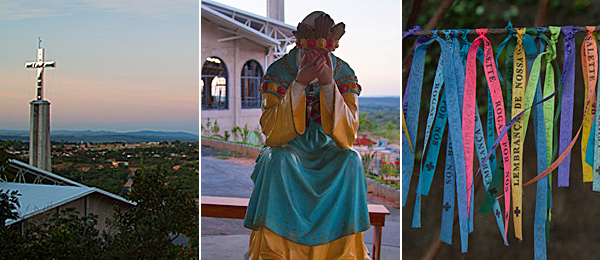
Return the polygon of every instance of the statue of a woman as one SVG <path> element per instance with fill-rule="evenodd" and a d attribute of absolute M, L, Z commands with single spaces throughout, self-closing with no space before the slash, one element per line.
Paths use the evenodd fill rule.
<path fill-rule="evenodd" d="M 370 227 L 366 197 L 367 191 L 366 179 L 360 155 L 352 147 L 359 126 L 358 99 L 361 88 L 353 71 L 349 65 L 331 53 L 339 46 L 339 40 L 344 33 L 345 26 L 342 22 L 336 25 L 328 15 L 322 12 L 313 12 L 302 21 L 295 32 L 297 46 L 269 67 L 262 83 L 262 115 L 260 122 L 266 141 L 251 177 L 255 184 L 243 225 L 253 230 L 250 239 L 249 259 L 370 259 L 361 234 Z"/>

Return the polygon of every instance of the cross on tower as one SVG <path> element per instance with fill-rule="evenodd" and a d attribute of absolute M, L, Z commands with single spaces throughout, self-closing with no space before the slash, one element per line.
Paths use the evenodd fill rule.
<path fill-rule="evenodd" d="M 26 68 L 36 68 L 37 70 L 37 100 L 43 100 L 43 76 L 44 68 L 47 67 L 53 67 L 57 66 L 55 61 L 50 61 L 46 62 L 44 58 L 44 48 L 41 47 L 41 39 L 40 37 L 39 42 L 38 53 L 36 62 L 27 62 L 25 65 Z"/>

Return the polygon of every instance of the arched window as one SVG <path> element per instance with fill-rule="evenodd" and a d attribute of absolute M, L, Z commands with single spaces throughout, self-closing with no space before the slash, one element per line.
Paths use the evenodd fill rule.
<path fill-rule="evenodd" d="M 244 65 L 242 69 L 241 76 L 241 91 L 242 107 L 243 109 L 256 108 L 261 108 L 261 100 L 260 85 L 263 75 L 263 69 L 257 61 L 253 60 L 248 60 Z"/>
<path fill-rule="evenodd" d="M 200 85 L 202 96 L 202 110 L 209 110 L 213 109 L 220 110 L 228 109 L 228 74 L 226 65 L 220 58 L 214 57 L 208 57 L 203 65 Z"/>

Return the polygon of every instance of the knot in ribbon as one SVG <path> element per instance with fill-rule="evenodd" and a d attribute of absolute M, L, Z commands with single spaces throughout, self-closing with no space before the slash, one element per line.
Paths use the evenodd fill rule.
<path fill-rule="evenodd" d="M 403 35 L 402 39 L 403 38 L 410 36 L 416 36 L 415 31 L 422 31 L 422 28 L 420 26 L 416 25 L 411 29 L 407 30 L 407 32 Z"/>
<path fill-rule="evenodd" d="M 477 34 L 480 36 L 485 36 L 487 33 L 488 29 L 486 28 L 479 28 L 481 29 L 476 29 Z"/>

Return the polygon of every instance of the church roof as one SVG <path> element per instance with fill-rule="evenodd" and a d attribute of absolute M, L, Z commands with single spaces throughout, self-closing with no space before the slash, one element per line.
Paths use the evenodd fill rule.
<path fill-rule="evenodd" d="M 48 171 L 38 168 L 14 159 L 9 159 L 9 166 L 13 168 L 17 171 L 17 175 L 14 180 L 4 180 L 9 181 L 27 183 L 49 184 L 60 185 L 74 186 L 81 187 L 87 187 L 84 185 L 79 183 L 60 176 L 52 173 Z"/>
<path fill-rule="evenodd" d="M 253 41 L 262 46 L 267 47 L 286 46 L 294 43 L 294 36 L 292 32 L 297 29 L 296 27 L 274 19 L 262 16 L 209 0 L 201 0 L 201 17 L 210 21 L 218 25 L 221 30 L 232 33 L 232 37 L 220 39 L 218 41 L 225 41 L 240 38 L 246 38 Z M 276 55 L 280 52 L 286 50 L 283 48 L 276 48 Z"/>
<path fill-rule="evenodd" d="M 10 225 L 19 221 L 60 206 L 91 194 L 96 193 L 130 205 L 134 205 L 136 204 L 121 197 L 97 188 L 87 187 L 48 185 L 32 184 L 26 183 L 0 182 L 0 189 L 5 191 L 8 190 L 18 190 L 21 195 L 18 197 L 20 206 L 18 210 L 21 219 L 15 220 L 6 220 L 5 224 Z"/>

